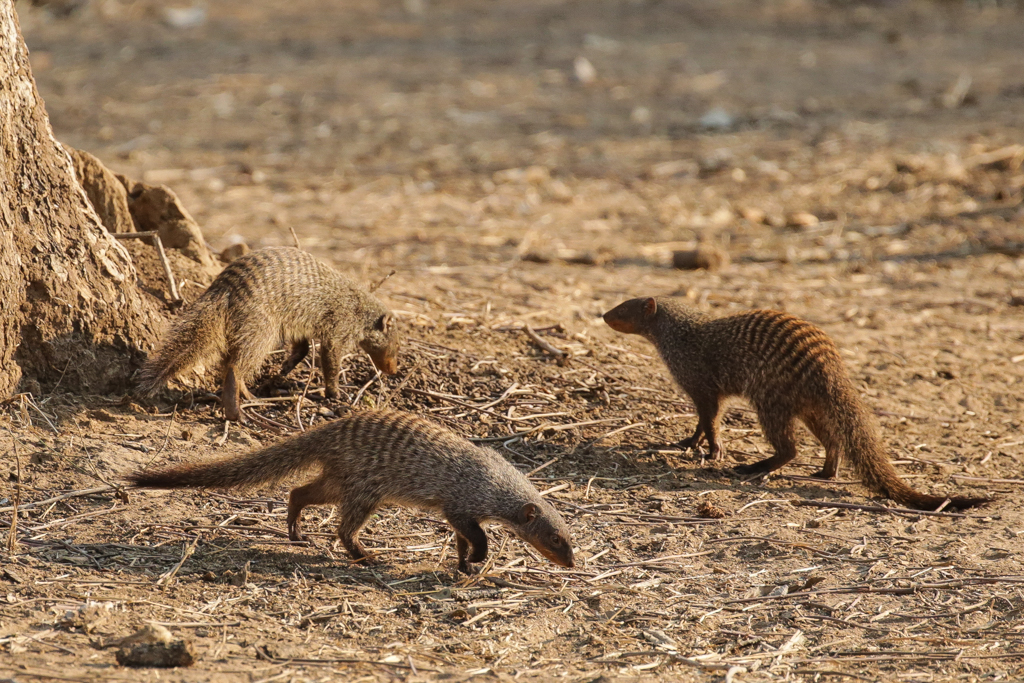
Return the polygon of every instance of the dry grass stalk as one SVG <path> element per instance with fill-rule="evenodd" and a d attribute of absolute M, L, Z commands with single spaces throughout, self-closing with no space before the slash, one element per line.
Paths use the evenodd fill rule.
<path fill-rule="evenodd" d="M 8 429 L 12 442 L 12 452 L 15 460 L 16 468 L 16 478 L 14 492 L 13 504 L 10 508 L 11 514 L 11 520 L 6 541 L 6 547 L 8 555 L 14 555 L 17 549 L 18 537 L 17 538 L 18 531 L 19 507 L 21 498 L 22 476 L 20 455 L 18 451 L 18 440 L 14 433 Z"/>

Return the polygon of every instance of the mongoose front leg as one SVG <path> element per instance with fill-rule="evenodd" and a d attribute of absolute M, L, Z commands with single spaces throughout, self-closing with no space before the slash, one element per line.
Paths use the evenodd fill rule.
<path fill-rule="evenodd" d="M 329 495 L 327 482 L 319 479 L 311 483 L 294 489 L 290 493 L 287 520 L 289 539 L 294 542 L 302 542 L 306 540 L 301 531 L 301 514 L 303 509 L 310 505 L 321 505 L 333 502 Z"/>
<path fill-rule="evenodd" d="M 705 425 L 705 435 L 708 445 L 708 452 L 711 460 L 716 461 L 725 459 L 726 449 L 718 440 L 718 421 L 716 416 L 714 423 L 710 425 Z"/>
<path fill-rule="evenodd" d="M 472 564 L 485 562 L 488 551 L 488 544 L 486 534 L 475 520 L 469 519 L 448 517 L 449 523 L 453 526 L 456 536 L 456 545 L 458 560 L 458 570 L 468 575 L 476 574 L 478 570 Z M 468 552 L 472 545 L 472 553 Z"/>
<path fill-rule="evenodd" d="M 241 409 L 239 399 L 240 391 L 244 389 L 244 384 L 238 379 L 235 369 L 233 365 L 228 365 L 222 387 L 221 400 L 223 410 L 226 419 L 232 421 L 238 421 L 242 420 L 244 416 Z"/>
<path fill-rule="evenodd" d="M 310 342 L 307 338 L 293 343 L 291 353 L 281 366 L 279 373 L 280 377 L 284 378 L 306 357 L 310 349 Z"/>
<path fill-rule="evenodd" d="M 330 399 L 336 399 L 340 396 L 339 379 L 340 368 L 342 353 L 342 348 L 330 340 L 321 340 L 320 357 L 322 373 L 324 377 L 325 391 L 325 396 Z"/>
<path fill-rule="evenodd" d="M 699 420 L 697 421 L 693 435 L 678 442 L 679 447 L 684 450 L 692 449 L 696 451 L 704 440 L 704 430 Z"/>
<path fill-rule="evenodd" d="M 679 443 L 682 448 L 693 448 L 696 452 L 702 440 L 706 439 L 708 444 L 708 452 L 712 460 L 721 460 L 726 452 L 718 441 L 718 433 L 721 414 L 720 407 L 720 398 L 716 395 L 699 395 L 695 396 L 691 394 L 697 412 L 698 422 L 693 435 Z"/>

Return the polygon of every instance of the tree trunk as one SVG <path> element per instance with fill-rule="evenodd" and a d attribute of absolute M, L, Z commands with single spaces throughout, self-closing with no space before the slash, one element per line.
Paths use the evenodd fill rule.
<path fill-rule="evenodd" d="M 161 320 L 155 305 L 139 294 L 136 271 L 126 249 L 108 234 L 75 176 L 70 157 L 55 138 L 35 84 L 12 0 L 0 0 L 0 399 L 9 396 L 21 387 L 34 393 L 55 389 L 91 393 L 122 392 L 129 387 L 130 378 L 156 337 Z"/>

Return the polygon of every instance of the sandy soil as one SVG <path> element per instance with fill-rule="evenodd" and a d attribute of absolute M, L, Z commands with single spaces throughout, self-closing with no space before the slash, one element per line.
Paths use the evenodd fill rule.
<path fill-rule="evenodd" d="M 398 376 L 379 380 L 364 357 L 347 360 L 342 400 L 326 401 L 314 390 L 299 409 L 305 427 L 355 408 L 393 407 L 429 414 L 466 436 L 487 439 L 545 490 L 573 528 L 579 566 L 562 571 L 496 527 L 489 571 L 470 580 L 455 574 L 451 533 L 441 521 L 409 510 L 382 509 L 364 535 L 384 563 L 356 568 L 331 543 L 331 510 L 308 511 L 316 547 L 290 545 L 284 533 L 285 487 L 258 492 L 116 492 L 106 485 L 136 467 L 243 452 L 282 435 L 224 424 L 201 382 L 178 402 L 141 403 L 129 397 L 24 396 L 6 404 L 0 523 L 9 529 L 19 467 L 22 484 L 16 550 L 0 568 L 0 675 L 25 680 L 247 681 L 488 679 L 644 680 L 1007 680 L 1024 676 L 1024 577 L 1019 570 L 1024 530 L 1024 213 L 1023 209 L 1024 16 L 1013 6 L 948 3 L 674 2 L 445 1 L 208 3 L 199 26 L 175 28 L 162 2 L 97 0 L 66 19 L 18 5 L 37 80 L 59 139 L 95 153 L 116 171 L 174 187 L 217 249 L 241 240 L 254 247 L 290 243 L 292 227 L 304 248 L 369 284 L 396 270 L 380 291 L 408 334 Z M 645 341 L 607 329 L 599 314 L 627 297 L 674 294 L 718 315 L 758 306 L 780 308 L 814 321 L 834 337 L 865 400 L 875 410 L 897 468 L 921 491 L 995 495 L 995 504 L 962 517 L 792 505 L 794 500 L 886 505 L 843 472 L 838 482 L 809 481 L 824 452 L 806 432 L 799 461 L 766 480 L 742 481 L 727 466 L 769 454 L 751 410 L 739 405 L 726 417 L 727 463 L 704 462 L 674 445 L 692 430 L 693 412 Z M 122 670 L 108 644 L 150 621 L 192 642 L 199 661 L 189 670 Z M 251 409 L 293 430 L 306 372 Z M 700 243 L 728 250 L 733 263 L 715 272 L 672 270 L 671 253 Z M 574 358 L 563 366 L 522 332 L 526 324 Z M 717 519 L 699 516 L 708 502 L 725 514 Z M 193 301 L 201 288 L 186 281 L 183 294 Z"/>

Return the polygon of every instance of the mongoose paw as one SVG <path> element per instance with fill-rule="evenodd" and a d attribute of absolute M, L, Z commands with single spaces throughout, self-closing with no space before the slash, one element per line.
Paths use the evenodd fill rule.
<path fill-rule="evenodd" d="M 814 479 L 831 480 L 836 478 L 835 472 L 830 474 L 823 469 L 815 472 L 809 476 Z"/>
<path fill-rule="evenodd" d="M 460 562 L 458 567 L 459 571 L 469 576 L 473 576 L 478 574 L 480 570 L 473 564 L 464 560 Z"/>
<path fill-rule="evenodd" d="M 732 468 L 734 472 L 741 476 L 748 476 L 752 479 L 764 475 L 768 473 L 761 462 L 756 463 L 737 465 Z"/>
<path fill-rule="evenodd" d="M 381 563 L 373 555 L 369 554 L 361 544 L 357 543 L 346 543 L 342 542 L 349 554 L 354 565 L 365 566 L 375 566 Z"/>
<path fill-rule="evenodd" d="M 709 456 L 712 461 L 719 461 L 724 459 L 726 453 L 726 449 L 718 443 L 710 444 L 709 451 Z"/>
<path fill-rule="evenodd" d="M 380 566 L 381 562 L 373 556 L 369 555 L 364 555 L 361 559 L 352 560 L 352 564 L 358 566 L 369 567 L 373 567 Z"/>
<path fill-rule="evenodd" d="M 249 426 L 253 426 L 253 416 L 239 405 L 239 403 L 223 405 L 224 419 L 230 422 L 234 422 L 240 425 Z"/>
<path fill-rule="evenodd" d="M 292 392 L 286 379 L 280 375 L 276 375 L 265 380 L 258 385 L 254 392 L 256 396 L 265 397 L 271 397 L 287 395 L 291 394 Z"/>
<path fill-rule="evenodd" d="M 682 450 L 687 450 L 692 449 L 696 450 L 700 443 L 694 443 L 698 440 L 691 436 L 681 440 L 677 442 L 677 446 Z"/>

